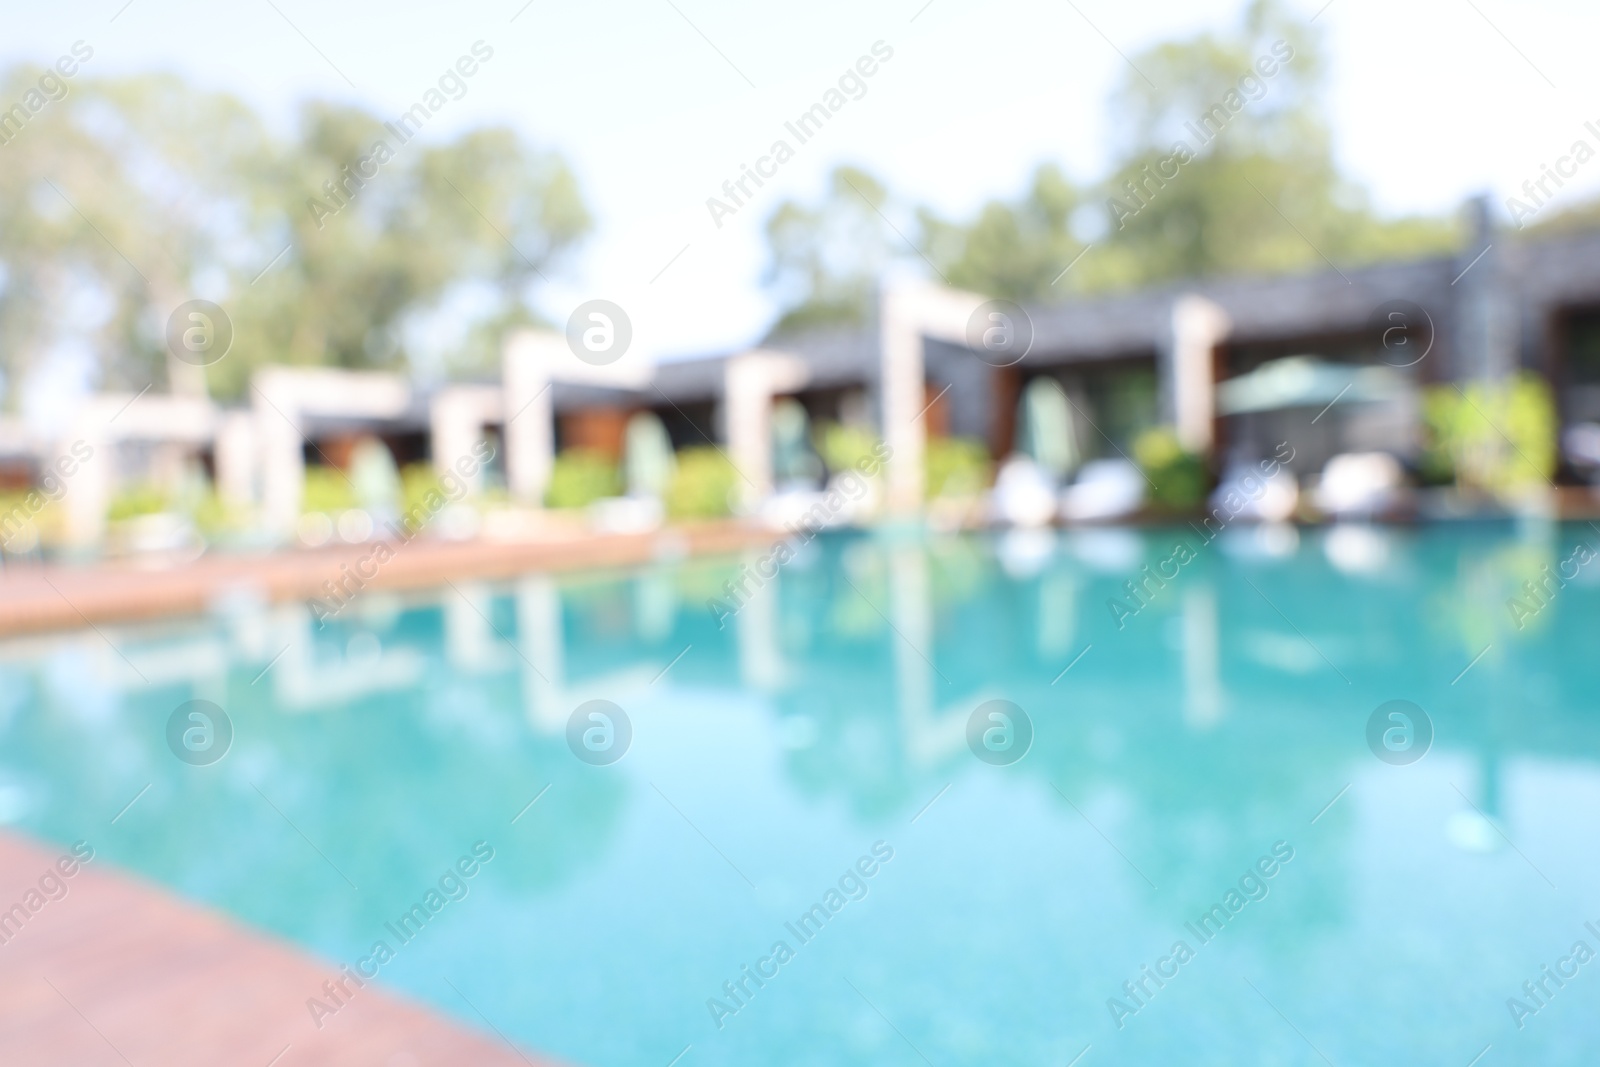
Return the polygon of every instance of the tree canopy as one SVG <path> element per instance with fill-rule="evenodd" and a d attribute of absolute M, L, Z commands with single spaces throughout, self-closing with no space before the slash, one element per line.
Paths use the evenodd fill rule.
<path fill-rule="evenodd" d="M 1290 14 L 1278 0 L 1252 0 L 1238 26 L 1163 43 L 1134 55 L 1107 103 L 1114 135 L 1108 172 L 1096 181 L 1078 183 L 1053 164 L 1040 165 L 1020 197 L 988 201 L 968 220 L 951 220 L 883 194 L 866 228 L 837 226 L 841 212 L 856 210 L 833 189 L 815 206 L 785 201 L 772 220 L 806 219 L 861 241 L 860 261 L 873 261 L 885 246 L 907 260 L 921 255 L 952 285 L 1015 300 L 1043 301 L 1187 278 L 1243 273 L 1268 273 L 1448 252 L 1458 243 L 1454 217 L 1387 218 L 1376 213 L 1362 187 L 1339 172 L 1321 105 L 1325 62 L 1316 28 Z M 785 307 L 779 328 L 812 321 L 861 322 L 860 279 L 853 271 L 823 269 L 802 286 L 790 282 L 778 294 Z M 903 239 L 887 222 L 895 206 L 917 221 Z M 842 247 L 817 265 L 853 262 Z M 774 267 L 793 250 L 772 240 Z M 883 190 L 884 185 L 853 169 L 857 184 Z"/>
<path fill-rule="evenodd" d="M 821 203 L 811 207 L 789 200 L 779 205 L 765 225 L 771 260 L 764 280 L 789 308 L 772 330 L 776 334 L 786 334 L 835 323 L 863 321 L 870 313 L 873 288 L 879 273 L 899 252 L 891 226 L 880 214 L 888 196 L 884 185 L 865 171 L 852 167 L 839 167 L 833 172 Z"/>
<path fill-rule="evenodd" d="M 403 369 L 413 363 L 412 326 L 448 304 L 465 303 L 472 329 L 449 356 L 468 367 L 493 355 L 482 342 L 506 322 L 533 319 L 528 296 L 590 226 L 590 218 L 571 172 L 558 156 L 531 147 L 509 128 L 473 129 L 445 142 L 400 141 L 377 117 L 361 109 L 315 102 L 304 105 L 293 133 L 278 136 L 244 104 L 227 94 L 201 91 L 168 74 L 92 80 L 81 75 L 0 147 L 0 363 L 6 406 L 12 407 L 46 356 L 76 349 L 97 364 L 88 370 L 103 386 L 197 388 L 199 372 L 170 358 L 164 342 L 167 315 L 195 296 L 222 305 L 234 326 L 229 358 L 204 369 L 204 384 L 217 395 L 238 396 L 254 366 L 267 362 Z M 17 99 L 40 79 L 41 71 L 15 67 L 0 79 L 0 99 Z"/>

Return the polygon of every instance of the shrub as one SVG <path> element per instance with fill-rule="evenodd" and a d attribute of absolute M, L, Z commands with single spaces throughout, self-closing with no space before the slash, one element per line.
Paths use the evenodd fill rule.
<path fill-rule="evenodd" d="M 572 508 L 583 507 L 597 500 L 619 495 L 622 489 L 620 472 L 616 463 L 606 454 L 590 449 L 574 448 L 562 452 L 554 461 L 546 496 L 546 505 L 556 508 Z"/>
<path fill-rule="evenodd" d="M 820 427 L 816 435 L 815 445 L 829 471 L 835 473 L 847 470 L 860 470 L 857 464 L 864 460 L 877 461 L 874 450 L 879 444 L 879 440 L 871 431 L 858 427 L 831 423 Z"/>
<path fill-rule="evenodd" d="M 677 454 L 677 466 L 668 490 L 665 503 L 668 515 L 674 518 L 708 518 L 732 514 L 732 498 L 738 475 L 730 462 L 713 447 L 698 446 L 684 449 Z"/>
<path fill-rule="evenodd" d="M 312 466 L 305 470 L 301 512 L 322 512 L 334 514 L 357 506 L 354 491 L 344 473 L 336 468 L 328 466 Z"/>
<path fill-rule="evenodd" d="M 215 490 L 209 488 L 195 503 L 191 516 L 196 527 L 208 538 L 219 537 L 248 533 L 252 526 L 252 516 L 249 508 L 225 503 Z"/>
<path fill-rule="evenodd" d="M 169 509 L 170 503 L 168 495 L 155 486 L 147 484 L 139 484 L 126 487 L 117 492 L 109 505 L 108 515 L 109 521 L 119 521 L 163 512 Z"/>
<path fill-rule="evenodd" d="M 27 551 L 39 544 L 53 544 L 62 540 L 64 535 L 64 518 L 59 502 L 48 499 L 41 491 L 33 490 L 0 491 L 0 549 L 16 552 Z"/>
<path fill-rule="evenodd" d="M 1150 495 L 1153 503 L 1175 509 L 1193 508 L 1203 501 L 1207 486 L 1207 472 L 1201 456 L 1183 449 L 1172 429 L 1165 427 L 1153 427 L 1140 434 L 1133 444 L 1133 457 L 1154 487 Z"/>
<path fill-rule="evenodd" d="M 426 498 L 429 493 L 435 493 L 448 500 L 448 496 L 431 464 L 426 462 L 417 462 L 406 465 L 400 472 L 400 514 L 405 515 L 431 515 L 434 509 L 428 506 Z"/>
<path fill-rule="evenodd" d="M 925 494 L 929 498 L 969 495 L 980 491 L 990 483 L 991 463 L 987 448 L 982 442 L 971 438 L 956 438 L 934 437 L 927 441 L 925 456 L 926 485 Z"/>
<path fill-rule="evenodd" d="M 1497 496 L 1514 495 L 1518 490 L 1547 481 L 1556 467 L 1556 411 L 1548 385 L 1535 376 L 1524 372 L 1502 384 L 1475 382 L 1459 387 L 1450 383 L 1426 389 L 1423 404 L 1427 435 L 1422 462 L 1423 477 L 1432 482 L 1454 481 L 1461 488 Z"/>

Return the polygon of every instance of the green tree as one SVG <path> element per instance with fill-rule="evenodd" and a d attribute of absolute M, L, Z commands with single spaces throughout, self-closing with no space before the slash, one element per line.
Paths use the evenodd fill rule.
<path fill-rule="evenodd" d="M 264 130 L 253 114 L 226 95 L 195 93 L 171 75 L 95 81 L 82 75 L 56 82 L 65 95 L 45 105 L 0 148 L 0 347 L 7 407 L 15 407 L 21 383 L 47 353 L 76 344 L 95 354 L 103 384 L 135 389 L 166 377 L 165 313 L 190 296 L 194 279 L 227 270 L 229 252 L 243 250 L 238 240 L 254 226 L 248 193 L 237 184 L 236 175 L 257 173 L 271 155 Z M 18 99 L 48 74 L 20 66 L 0 75 L 0 99 Z"/>
<path fill-rule="evenodd" d="M 491 295 L 491 310 L 468 335 L 470 350 L 457 364 L 478 368 L 497 359 L 482 328 L 487 321 L 499 326 L 535 320 L 526 298 L 591 224 L 573 175 L 559 158 L 530 149 L 510 129 L 474 129 L 445 144 L 400 143 L 376 118 L 360 110 L 313 103 L 304 110 L 300 143 L 284 155 L 283 170 L 273 185 L 275 226 L 290 254 L 255 284 L 241 289 L 235 317 L 241 358 L 216 365 L 214 379 L 223 393 L 238 393 L 255 363 L 327 364 L 356 368 L 404 368 L 411 362 L 404 333 L 409 322 L 461 287 L 478 286 Z M 344 174 L 364 159 L 374 175 L 353 191 Z M 380 143 L 394 153 L 389 162 L 375 163 Z"/>
<path fill-rule="evenodd" d="M 0 147 L 0 369 L 5 405 L 15 407 L 25 381 L 48 354 L 73 346 L 93 354 L 98 385 L 137 389 L 149 384 L 239 396 L 255 366 L 268 362 L 404 369 L 412 360 L 406 342 L 408 327 L 463 290 L 478 291 L 476 322 L 456 363 L 481 366 L 492 349 L 484 327 L 534 320 L 528 298 L 591 225 L 574 177 L 562 161 L 501 128 L 471 130 L 444 144 L 417 139 L 402 145 L 376 117 L 357 108 L 308 103 L 293 137 L 274 137 L 250 109 L 227 94 L 199 91 L 168 74 L 94 80 L 80 74 Z M 200 373 L 166 353 L 165 322 L 175 306 L 199 295 L 224 307 L 235 327 L 229 356 Z M 19 99 L 46 74 L 20 66 L 0 75 L 0 99 Z M 384 162 L 369 162 L 361 185 L 347 176 L 385 142 Z"/>
<path fill-rule="evenodd" d="M 1156 46 L 1136 56 L 1111 100 L 1112 128 L 1120 131 L 1113 170 L 1104 185 L 1110 231 L 1102 249 L 1077 274 L 1079 286 L 1091 289 L 1242 272 L 1278 272 L 1309 267 L 1342 266 L 1386 257 L 1429 254 L 1451 250 L 1457 238 L 1451 220 L 1415 219 L 1385 220 L 1375 214 L 1364 190 L 1339 173 L 1321 104 L 1325 64 L 1317 32 L 1274 0 L 1252 0 L 1241 25 L 1223 35 L 1208 33 Z"/>
<path fill-rule="evenodd" d="M 915 263 L 920 252 L 951 285 L 1014 300 L 1040 301 L 1190 278 L 1350 266 L 1377 260 L 1447 253 L 1460 241 L 1455 218 L 1384 218 L 1373 209 L 1363 188 L 1339 172 L 1322 108 L 1324 63 L 1317 31 L 1274 0 L 1253 0 L 1237 27 L 1159 44 L 1137 55 L 1109 99 L 1112 167 L 1099 183 L 1077 184 L 1052 163 L 1038 167 L 1027 189 L 1015 200 L 991 200 L 968 220 L 951 220 L 922 208 L 911 248 L 836 177 L 828 195 L 812 206 L 785 202 L 769 223 L 768 234 L 783 312 L 777 333 L 826 322 L 864 322 L 871 288 L 868 272 L 889 257 Z M 873 182 L 874 204 L 892 203 L 893 197 Z M 1209 132 L 1201 120 L 1209 111 L 1214 116 Z M 1270 77 L 1256 64 L 1267 56 Z"/>
<path fill-rule="evenodd" d="M 789 199 L 779 205 L 765 224 L 770 260 L 764 280 L 786 309 L 770 332 L 776 337 L 828 325 L 860 325 L 871 316 L 877 276 L 903 246 L 884 214 L 890 200 L 885 185 L 863 170 L 843 165 L 833 171 L 824 197 L 812 207 Z"/>
<path fill-rule="evenodd" d="M 1084 203 L 1083 194 L 1054 163 L 1038 166 L 1028 191 L 1016 204 L 992 199 L 969 225 L 943 220 L 927 208 L 918 213 L 927 250 L 951 285 L 1014 300 L 1047 300 L 1063 291 L 1052 284 L 1085 247 L 1072 233 L 1072 218 Z"/>

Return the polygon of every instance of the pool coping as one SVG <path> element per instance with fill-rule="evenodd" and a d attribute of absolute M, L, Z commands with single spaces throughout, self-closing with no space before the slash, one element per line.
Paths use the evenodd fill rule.
<path fill-rule="evenodd" d="M 0 830 L 0 912 L 24 906 L 25 920 L 13 919 L 0 950 L 0 1060 L 16 1067 L 53 1064 L 162 1064 L 171 1067 L 210 1067 L 222 1063 L 301 1067 L 401 1063 L 424 1067 L 470 1063 L 484 1067 L 557 1067 L 557 1061 L 511 1046 L 488 1019 L 481 1033 L 383 988 L 368 984 L 351 992 L 337 1014 L 316 1026 L 306 1005 L 340 969 L 275 938 L 242 927 L 235 920 L 107 866 L 85 842 L 91 861 L 79 864 L 71 848 L 45 844 Z M 71 876 L 51 878 L 47 897 L 38 892 L 42 877 L 70 868 Z"/>
<path fill-rule="evenodd" d="M 81 628 L 103 622 L 125 622 L 199 613 L 232 599 L 278 602 L 325 596 L 329 583 L 348 582 L 352 567 L 372 576 L 361 579 L 361 589 L 401 590 L 441 586 L 455 579 L 500 579 L 532 572 L 623 566 L 657 560 L 733 553 L 782 541 L 783 531 L 739 520 L 678 525 L 651 532 L 571 535 L 523 541 L 418 540 L 398 546 L 381 564 L 374 559 L 375 544 L 348 544 L 333 548 L 203 556 L 192 561 L 160 567 L 131 560 L 9 568 L 0 575 L 0 637 Z"/>

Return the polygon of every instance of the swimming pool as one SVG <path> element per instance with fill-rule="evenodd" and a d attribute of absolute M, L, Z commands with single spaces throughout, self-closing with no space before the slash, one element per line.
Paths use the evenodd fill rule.
<path fill-rule="evenodd" d="M 1191 529 L 945 537 L 909 532 L 826 536 L 787 562 L 674 560 L 631 571 L 452 585 L 425 596 L 365 594 L 320 631 L 307 610 L 233 599 L 206 617 L 0 645 L 0 820 L 40 838 L 92 842 L 98 863 L 121 866 L 316 952 L 462 1019 L 587 1067 L 719 1064 L 1022 1064 L 1469 1063 L 1590 1064 L 1600 1031 L 1600 968 L 1574 946 L 1599 950 L 1600 896 L 1600 720 L 1595 713 L 1600 563 L 1545 580 L 1599 533 L 1583 525 L 1238 530 L 1206 545 Z M 194 699 L 224 708 L 233 738 L 220 761 L 175 758 L 195 721 L 173 712 Z M 338 1010 L 337 995 L 306 989 L 306 1035 Z"/>

